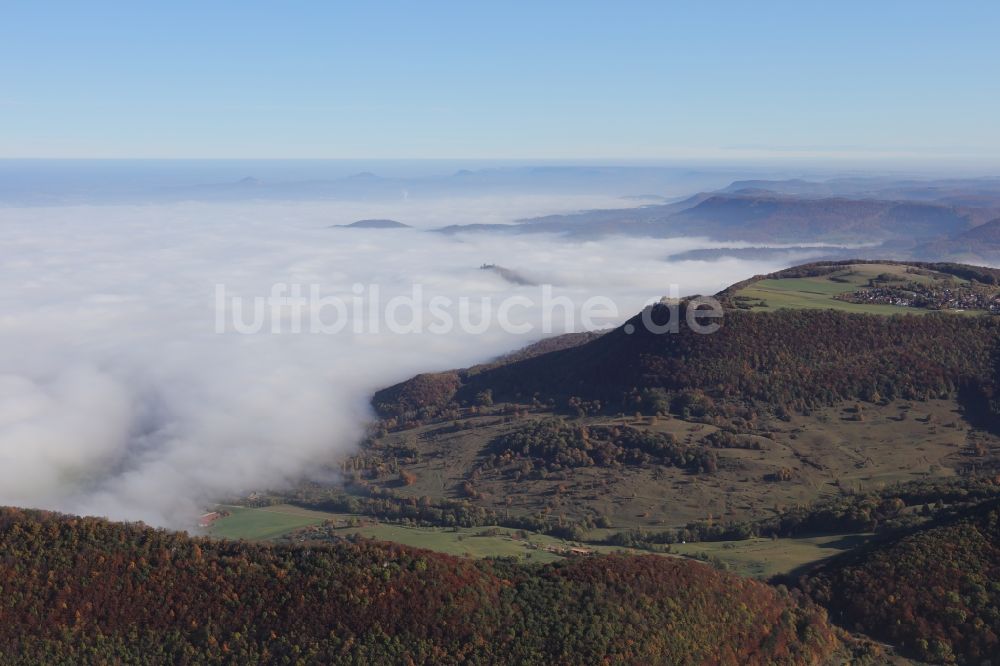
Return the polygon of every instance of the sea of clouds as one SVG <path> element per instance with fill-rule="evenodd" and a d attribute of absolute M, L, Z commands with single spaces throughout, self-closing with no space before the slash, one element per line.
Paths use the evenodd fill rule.
<path fill-rule="evenodd" d="M 425 297 L 501 299 L 519 294 L 537 302 L 539 286 L 513 284 L 496 273 L 478 269 L 485 262 L 506 267 L 577 303 L 600 294 L 619 310 L 600 325 L 616 325 L 676 284 L 681 294 L 712 293 L 735 281 L 808 258 L 791 254 L 777 261 L 667 262 L 664 257 L 690 249 L 721 246 L 704 240 L 612 238 L 586 242 L 541 235 L 474 234 L 442 235 L 425 230 L 449 224 L 510 222 L 524 216 L 627 204 L 612 198 L 525 196 L 368 204 L 339 202 L 257 202 L 0 208 L 0 504 L 46 508 L 190 529 L 203 509 L 219 498 L 258 489 L 277 488 L 329 468 L 355 447 L 371 415 L 367 401 L 373 391 L 421 372 L 464 366 L 486 360 L 543 337 L 539 307 L 519 308 L 520 319 L 533 325 L 530 333 L 514 334 L 492 324 L 484 334 L 460 330 L 401 335 L 387 330 L 355 332 L 350 325 L 336 335 L 264 331 L 251 335 L 218 329 L 217 296 L 220 284 L 228 296 L 266 297 L 276 284 L 319 285 L 323 292 L 350 298 L 360 286 L 377 285 L 383 298 L 409 294 L 419 284 Z M 327 228 L 364 218 L 393 218 L 417 228 L 395 230 L 351 230 Z"/>

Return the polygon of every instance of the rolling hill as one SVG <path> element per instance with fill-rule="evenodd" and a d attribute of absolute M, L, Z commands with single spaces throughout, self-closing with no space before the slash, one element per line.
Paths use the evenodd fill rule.
<path fill-rule="evenodd" d="M 675 334 L 648 331 L 643 317 L 661 322 L 672 313 L 670 304 L 660 304 L 611 331 L 590 337 L 564 337 L 492 364 L 422 375 L 375 393 L 372 404 L 382 419 L 360 455 L 341 465 L 348 479 L 344 489 L 303 488 L 300 497 L 332 511 L 360 511 L 394 521 L 409 516 L 421 524 L 504 525 L 593 540 L 616 530 L 654 530 L 665 540 L 769 532 L 762 527 L 779 507 L 802 506 L 840 494 L 920 479 L 983 474 L 1000 469 L 995 362 L 1000 358 L 1000 318 L 982 312 L 929 309 L 940 303 L 876 304 L 852 302 L 874 280 L 879 290 L 910 289 L 910 281 L 951 294 L 996 294 L 1000 271 L 952 264 L 896 264 L 883 261 L 814 263 L 738 283 L 718 295 L 727 308 L 718 333 L 701 335 L 682 325 Z"/>
<path fill-rule="evenodd" d="M 961 261 L 974 261 L 991 263 L 995 265 L 1000 264 L 1000 219 L 995 219 L 950 238 L 924 243 L 913 249 L 913 256 L 928 258 L 942 258 Z"/>
<path fill-rule="evenodd" d="M 766 193 L 738 193 L 730 195 L 717 195 L 671 217 L 669 223 L 672 228 L 685 231 L 692 235 L 698 231 L 714 239 L 796 243 L 801 242 L 855 242 L 863 237 L 869 242 L 900 238 L 929 238 L 952 235 L 974 226 L 980 214 L 976 211 L 931 203 L 837 198 L 811 199 L 796 198 Z"/>
<path fill-rule="evenodd" d="M 807 256 L 835 259 L 848 258 L 851 253 L 843 246 L 854 247 L 853 257 L 932 261 L 949 261 L 994 263 L 1000 261 L 1000 243 L 996 242 L 994 221 L 1000 218 L 1000 181 L 987 179 L 901 180 L 882 178 L 842 178 L 819 182 L 800 180 L 761 180 L 735 181 L 720 190 L 704 192 L 675 201 L 624 209 L 594 210 L 524 219 L 514 224 L 455 224 L 434 231 L 450 234 L 484 232 L 508 234 L 550 233 L 589 239 L 617 235 L 660 238 L 683 237 L 706 237 L 718 241 L 745 241 L 765 246 L 826 244 L 825 250 L 812 248 Z M 759 256 L 764 248 L 719 250 L 701 250 L 690 256 L 670 257 L 674 260 L 710 258 L 721 256 Z"/>
<path fill-rule="evenodd" d="M 131 524 L 4 508 L 0 510 L 0 582 L 3 592 L 0 650 L 4 663 L 398 663 L 421 664 L 496 663 L 551 664 L 601 663 L 638 664 L 660 663 L 785 664 L 816 663 L 830 655 L 839 644 L 821 609 L 788 593 L 687 560 L 649 556 L 586 557 L 543 566 L 463 559 L 384 543 L 360 541 L 328 545 L 274 546 L 202 539 Z"/>
<path fill-rule="evenodd" d="M 373 403 L 383 416 L 400 414 L 392 408 L 395 396 L 405 396 L 410 409 L 441 410 L 452 404 L 474 404 L 477 396 L 488 390 L 494 399 L 521 402 L 546 399 L 565 406 L 571 398 L 601 403 L 599 410 L 652 413 L 678 410 L 723 411 L 725 403 L 774 411 L 780 408 L 800 411 L 841 400 L 908 399 L 955 396 L 962 387 L 982 383 L 1000 331 L 1000 320 L 988 317 L 955 317 L 923 308 L 888 305 L 875 307 L 834 298 L 890 271 L 897 271 L 898 280 L 919 279 L 936 284 L 944 278 L 961 280 L 963 275 L 975 275 L 982 289 L 994 294 L 1000 270 L 944 265 L 834 262 L 808 265 L 735 285 L 719 295 L 730 305 L 718 333 L 703 336 L 683 326 L 673 335 L 650 331 L 645 320 L 662 324 L 672 319 L 672 307 L 660 304 L 634 317 L 619 328 L 589 342 L 488 369 L 423 376 L 376 394 Z M 682 320 L 686 311 L 681 304 L 675 314 Z M 924 275 L 905 273 L 907 267 Z M 774 302 L 760 306 L 762 297 Z M 872 317 L 868 313 L 900 316 Z M 669 408 L 653 404 L 665 400 Z"/>
<path fill-rule="evenodd" d="M 902 538 L 872 545 L 827 562 L 802 580 L 802 587 L 830 609 L 833 617 L 843 625 L 896 644 L 906 653 L 934 663 L 993 664 L 1000 653 L 1000 538 L 1000 510 L 995 500 L 977 506 L 956 518 L 922 528 Z"/>
<path fill-rule="evenodd" d="M 656 237 L 699 236 L 721 241 L 743 241 L 772 244 L 847 243 L 866 243 L 904 242 L 900 251 L 905 252 L 905 244 L 955 237 L 1000 216 L 1000 197 L 975 202 L 971 205 L 936 201 L 835 196 L 826 197 L 796 196 L 765 190 L 745 188 L 732 191 L 702 193 L 677 202 L 626 209 L 588 211 L 528 219 L 513 225 L 456 225 L 437 230 L 448 233 L 483 231 L 510 233 L 557 233 L 580 237 L 600 237 L 615 234 Z"/>
<path fill-rule="evenodd" d="M 999 218 L 973 228 L 955 238 L 955 242 L 964 242 L 987 243 L 993 245 L 1000 245 L 1000 218 Z"/>
<path fill-rule="evenodd" d="M 365 219 L 344 225 L 334 225 L 330 228 L 363 229 L 388 229 L 411 228 L 409 225 L 390 219 Z"/>
<path fill-rule="evenodd" d="M 996 649 L 996 502 L 1000 494 L 1000 319 L 991 309 L 1000 297 L 1000 270 L 961 264 L 849 260 L 817 262 L 743 280 L 716 295 L 725 312 L 718 332 L 700 335 L 682 322 L 675 333 L 647 327 L 697 313 L 695 301 L 660 302 L 612 331 L 559 336 L 480 366 L 421 375 L 376 393 L 371 403 L 380 416 L 357 454 L 326 462 L 340 474 L 337 483 L 303 482 L 291 493 L 254 495 L 221 530 L 237 535 L 249 527 L 277 543 L 275 554 L 310 548 L 321 561 L 352 548 L 377 547 L 343 542 L 352 535 L 367 534 L 475 556 L 501 555 L 513 560 L 456 566 L 470 593 L 492 610 L 471 616 L 472 627 L 508 622 L 505 609 L 515 607 L 531 622 L 517 648 L 486 629 L 483 643 L 462 657 L 562 662 L 569 653 L 634 663 L 682 660 L 719 663 L 817 663 L 828 655 L 824 626 L 807 621 L 795 633 L 814 653 L 772 632 L 778 653 L 732 653 L 729 644 L 758 646 L 757 635 L 738 628 L 741 638 L 661 610 L 662 605 L 685 604 L 697 617 L 749 613 L 772 621 L 749 602 L 760 589 L 733 586 L 740 600 L 710 592 L 719 607 L 674 595 L 683 558 L 699 559 L 755 577 L 796 585 L 826 607 L 841 629 L 888 641 L 905 654 L 937 663 L 985 663 Z M 451 634 L 422 635 L 392 611 L 391 627 L 417 644 L 448 662 L 458 649 Z M 419 611 L 402 604 L 398 612 L 446 614 L 436 598 L 419 591 Z M 857 663 L 882 663 L 886 647 L 862 641 Z M 561 643 L 543 615 L 590 637 Z M 668 641 L 641 623 L 649 618 L 675 627 Z M 617 549 L 653 552 L 665 565 L 646 558 L 604 554 Z M 702 653 L 701 640 L 717 631 L 719 647 Z M 597 580 L 628 582 L 628 588 L 587 587 Z M 443 555 L 421 554 L 437 576 L 437 559 Z M 357 644 L 370 651 L 374 637 L 357 635 Z M 590 622 L 591 610 L 616 628 Z M 572 570 L 573 585 L 564 588 L 561 575 Z M 625 645 L 610 636 L 639 636 Z M 741 620 L 725 619 L 725 628 L 739 627 Z"/>

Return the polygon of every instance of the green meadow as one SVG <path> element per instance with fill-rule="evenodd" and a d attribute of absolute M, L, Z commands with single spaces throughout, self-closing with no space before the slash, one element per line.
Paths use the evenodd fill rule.
<path fill-rule="evenodd" d="M 598 553 L 626 552 L 641 553 L 645 551 L 591 544 L 578 544 L 541 534 L 497 527 L 452 528 L 436 527 L 418 527 L 373 522 L 364 516 L 316 511 L 290 505 L 276 505 L 260 508 L 222 507 L 231 514 L 216 521 L 209 530 L 209 535 L 221 538 L 266 541 L 288 537 L 301 529 L 330 522 L 334 525 L 333 534 L 345 537 L 355 535 L 466 557 L 515 557 L 534 562 L 548 562 L 563 558 L 557 551 L 579 546 Z M 736 573 L 757 578 L 768 578 L 829 557 L 864 543 L 871 535 L 845 535 L 774 539 L 757 538 L 737 541 L 673 544 L 668 555 L 717 560 Z M 353 520 L 360 521 L 361 525 L 347 526 Z"/>
<path fill-rule="evenodd" d="M 834 297 L 840 294 L 849 293 L 868 286 L 871 279 L 886 274 L 898 276 L 900 282 L 933 282 L 936 276 L 906 273 L 906 266 L 887 264 L 855 264 L 830 274 L 812 277 L 771 279 L 759 280 L 736 292 L 733 297 L 762 301 L 763 305 L 753 305 L 752 310 L 775 310 L 784 308 L 801 309 L 833 309 L 847 312 L 890 315 L 895 314 L 926 314 L 932 310 L 881 304 L 851 303 Z M 938 274 L 937 279 L 956 281 L 950 276 Z M 954 313 L 976 315 L 977 311 L 954 311 Z"/>

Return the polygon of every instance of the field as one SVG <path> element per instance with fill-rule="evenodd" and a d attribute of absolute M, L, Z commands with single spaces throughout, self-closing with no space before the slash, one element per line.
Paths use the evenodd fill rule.
<path fill-rule="evenodd" d="M 597 553 L 624 552 L 637 553 L 642 551 L 600 545 L 575 543 L 540 534 L 496 527 L 456 528 L 419 527 L 379 523 L 362 516 L 314 511 L 290 505 L 276 505 L 262 508 L 220 507 L 232 513 L 217 521 L 209 531 L 211 536 L 259 541 L 309 538 L 309 532 L 301 528 L 333 523 L 332 533 L 338 536 L 357 535 L 465 557 L 517 557 L 528 561 L 542 563 L 561 559 L 569 548 L 578 547 Z M 865 542 L 870 535 L 850 535 L 673 544 L 666 556 L 682 556 L 721 561 L 727 568 L 743 575 L 763 579 L 790 572 L 804 565 L 814 563 Z M 603 531 L 595 530 L 591 537 L 599 538 Z"/>
<path fill-rule="evenodd" d="M 332 533 L 338 536 L 359 535 L 368 538 L 393 542 L 455 555 L 473 557 L 519 557 L 535 562 L 544 562 L 560 559 L 558 552 L 582 545 L 545 535 L 527 532 L 523 538 L 517 530 L 498 527 L 453 528 L 419 527 L 381 523 L 366 517 L 349 514 L 315 511 L 291 505 L 283 504 L 257 508 L 221 506 L 229 515 L 216 521 L 208 531 L 211 536 L 230 539 L 244 539 L 254 541 L 274 540 L 289 536 L 303 528 L 328 524 L 335 526 Z M 624 549 L 588 544 L 585 549 L 597 552 L 616 552 Z"/>
<path fill-rule="evenodd" d="M 907 281 L 930 284 L 936 280 L 947 281 L 957 284 L 967 284 L 955 278 L 942 274 L 925 275 L 906 273 L 906 266 L 887 264 L 856 264 L 831 274 L 813 277 L 772 279 L 760 280 L 736 292 L 735 298 L 763 302 L 763 305 L 753 305 L 752 310 L 774 310 L 783 308 L 834 309 L 848 312 L 886 315 L 899 314 L 925 314 L 931 310 L 883 304 L 852 303 L 834 298 L 838 294 L 849 293 L 868 286 L 870 280 L 881 275 L 891 274 L 899 277 L 900 282 Z M 951 310 L 950 312 L 976 315 L 978 311 L 965 311 Z"/>
<path fill-rule="evenodd" d="M 814 563 L 859 546 L 868 541 L 872 535 L 866 534 L 849 534 L 783 539 L 754 538 L 740 541 L 706 542 L 672 545 L 672 552 L 688 556 L 717 558 L 733 571 L 742 575 L 763 579 L 767 579 L 777 575 L 789 573 L 805 565 Z"/>
<path fill-rule="evenodd" d="M 212 536 L 231 539 L 263 540 L 274 539 L 296 529 L 312 525 L 320 524 L 330 516 L 322 512 L 314 511 L 288 505 L 280 505 L 250 509 L 243 507 L 226 505 L 218 508 L 227 511 L 231 514 L 214 522 L 209 531 Z"/>

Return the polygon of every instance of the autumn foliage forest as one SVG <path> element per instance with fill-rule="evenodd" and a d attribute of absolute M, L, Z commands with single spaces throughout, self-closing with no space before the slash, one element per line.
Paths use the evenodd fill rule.
<path fill-rule="evenodd" d="M 310 546 L 276 546 L 207 540 L 133 524 L 4 508 L 0 512 L 0 653 L 5 663 L 332 663 L 497 664 L 661 663 L 784 664 L 815 663 L 835 650 L 837 641 L 823 611 L 801 597 L 691 561 L 652 555 L 587 557 L 546 565 L 526 565 L 506 560 L 476 561 L 383 543 L 360 541 Z"/>
<path fill-rule="evenodd" d="M 848 629 L 857 630 L 896 644 L 905 652 L 932 663 L 989 663 L 1000 654 L 1000 510 L 995 500 L 975 506 L 962 515 L 916 531 L 895 541 L 884 543 L 830 563 L 802 581 L 803 588 L 831 610 L 832 618 Z"/>
<path fill-rule="evenodd" d="M 639 314 L 625 325 L 587 343 L 477 372 L 454 372 L 420 376 L 377 394 L 373 403 L 382 416 L 400 424 L 435 419 L 463 405 L 474 405 L 486 390 L 493 399 L 525 403 L 540 402 L 570 411 L 581 404 L 588 411 L 655 413 L 668 410 L 685 416 L 781 414 L 786 410 L 801 412 L 845 400 L 881 401 L 960 397 L 964 400 L 980 399 L 993 383 L 992 369 L 1000 336 L 1000 319 L 993 317 L 962 317 L 944 314 L 877 316 L 839 312 L 783 309 L 771 313 L 728 310 L 718 333 L 701 336 L 682 325 L 677 334 L 663 335 L 648 331 Z M 673 316 L 684 317 L 683 307 L 676 314 L 661 304 L 646 316 L 663 325 Z"/>

